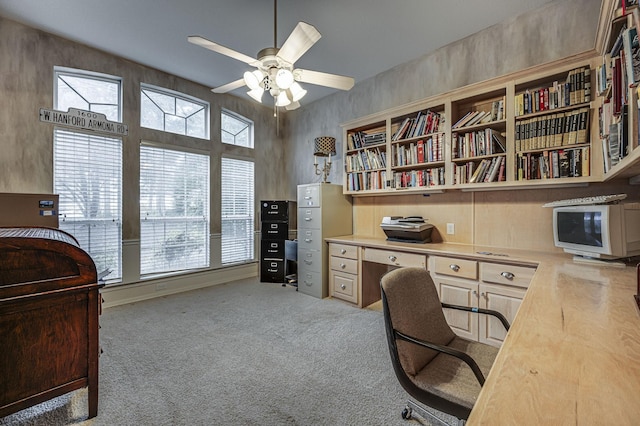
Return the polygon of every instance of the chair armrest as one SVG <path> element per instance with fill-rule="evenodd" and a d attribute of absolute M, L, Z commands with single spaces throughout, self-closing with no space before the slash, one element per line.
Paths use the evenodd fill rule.
<path fill-rule="evenodd" d="M 508 321 L 504 316 L 504 315 L 497 311 L 493 310 L 486 309 L 474 307 L 469 307 L 444 303 L 442 303 L 442 308 L 447 308 L 461 310 L 476 313 L 486 314 L 491 315 L 497 318 L 501 322 L 504 327 L 506 331 L 509 331 L 510 325 Z"/>
<path fill-rule="evenodd" d="M 430 349 L 456 357 L 465 362 L 472 370 L 481 386 L 484 384 L 485 380 L 483 373 L 473 358 L 464 352 L 442 345 L 424 341 L 405 334 L 394 329 L 394 333 L 396 338 Z"/>

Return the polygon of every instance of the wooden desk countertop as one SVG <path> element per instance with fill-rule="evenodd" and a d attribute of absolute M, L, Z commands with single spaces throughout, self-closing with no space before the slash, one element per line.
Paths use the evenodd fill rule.
<path fill-rule="evenodd" d="M 331 242 L 430 254 L 451 255 L 505 263 L 537 265 L 535 274 L 468 421 L 468 425 L 640 425 L 640 313 L 632 296 L 637 293 L 635 267 L 622 268 L 574 262 L 570 256 L 519 250 L 501 249 L 455 244 L 408 244 L 388 242 L 378 239 L 347 236 L 326 239 Z M 483 251 L 510 255 L 506 257 L 477 254 Z"/>

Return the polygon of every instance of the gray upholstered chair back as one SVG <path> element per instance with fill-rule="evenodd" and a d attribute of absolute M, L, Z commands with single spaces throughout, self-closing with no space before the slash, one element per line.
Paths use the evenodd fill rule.
<path fill-rule="evenodd" d="M 405 334 L 424 340 L 443 345 L 447 345 L 454 339 L 455 335 L 447 323 L 442 308 L 435 285 L 430 275 L 425 269 L 408 267 L 393 270 L 384 275 L 380 282 L 386 297 L 391 321 L 393 328 Z M 415 375 L 432 359 L 438 354 L 434 351 L 405 341 L 397 341 L 398 355 L 403 368 L 409 375 Z"/>

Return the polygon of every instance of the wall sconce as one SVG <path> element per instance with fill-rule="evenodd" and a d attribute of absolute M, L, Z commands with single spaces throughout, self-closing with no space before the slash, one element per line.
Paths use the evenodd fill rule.
<path fill-rule="evenodd" d="M 316 175 L 323 175 L 323 183 L 328 183 L 327 178 L 330 172 L 331 166 L 331 156 L 336 155 L 335 144 L 336 139 L 333 137 L 325 136 L 315 138 L 314 155 L 314 166 Z M 323 165 L 321 169 L 318 168 L 318 161 L 317 157 L 323 157 Z"/>

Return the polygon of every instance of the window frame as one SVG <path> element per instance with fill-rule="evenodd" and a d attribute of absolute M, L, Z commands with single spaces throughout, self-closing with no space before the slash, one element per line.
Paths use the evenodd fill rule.
<path fill-rule="evenodd" d="M 220 139 L 221 143 L 231 146 L 236 146 L 245 148 L 250 149 L 254 149 L 255 145 L 254 135 L 254 131 L 255 125 L 253 121 L 239 114 L 225 108 L 221 108 L 220 119 Z M 241 145 L 235 143 L 231 144 L 231 143 L 224 142 L 222 135 L 225 131 L 222 125 L 222 115 L 226 115 L 238 121 L 244 122 L 247 125 L 248 131 L 249 146 Z M 234 135 L 234 141 L 236 138 Z"/>

